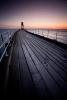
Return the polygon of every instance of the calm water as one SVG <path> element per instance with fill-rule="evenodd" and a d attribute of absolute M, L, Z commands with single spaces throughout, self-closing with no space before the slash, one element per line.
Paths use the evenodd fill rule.
<path fill-rule="evenodd" d="M 1 44 L 7 40 L 11 34 L 15 32 L 17 30 L 15 29 L 0 29 L 0 45 L 1 47 Z M 6 47 L 2 47 L 3 48 L 0 48 L 0 58 L 2 54 L 5 48 Z"/>
<path fill-rule="evenodd" d="M 67 30 L 49 30 L 45 29 L 47 30 L 43 29 L 27 29 L 28 31 L 33 33 L 36 34 L 46 37 L 52 39 L 56 40 L 65 44 L 67 44 Z"/>
<path fill-rule="evenodd" d="M 0 45 L 13 33 L 17 30 L 15 29 L 0 29 Z"/>

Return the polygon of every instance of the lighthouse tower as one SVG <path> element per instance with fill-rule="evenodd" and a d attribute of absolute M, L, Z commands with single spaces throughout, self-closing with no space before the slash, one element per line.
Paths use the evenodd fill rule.
<path fill-rule="evenodd" d="M 25 23 L 21 22 L 21 27 L 22 31 L 24 28 L 24 24 Z"/>

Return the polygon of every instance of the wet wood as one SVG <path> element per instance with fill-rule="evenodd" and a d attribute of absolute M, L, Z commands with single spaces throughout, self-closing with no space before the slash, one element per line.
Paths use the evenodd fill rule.
<path fill-rule="evenodd" d="M 10 64 L 9 69 L 9 75 L 7 87 L 7 97 L 8 95 L 12 96 L 27 97 L 32 98 L 32 97 L 36 98 L 37 97 L 41 99 L 44 99 L 49 100 L 50 98 L 54 100 L 55 99 L 61 99 L 61 100 L 66 96 L 67 90 L 67 50 L 59 46 L 44 39 L 40 38 L 35 35 L 33 35 L 24 31 L 25 30 L 21 30 L 17 32 L 14 42 L 12 55 Z"/>

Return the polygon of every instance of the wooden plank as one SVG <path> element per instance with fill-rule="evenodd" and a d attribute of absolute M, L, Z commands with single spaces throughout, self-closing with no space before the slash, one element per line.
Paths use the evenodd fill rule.
<path fill-rule="evenodd" d="M 53 94 L 51 95 L 57 96 L 55 95 L 59 92 L 58 88 L 59 89 L 57 85 L 53 79 L 51 77 L 47 71 L 40 62 L 36 56 L 29 47 L 27 44 L 26 46 L 30 54 L 36 65 L 38 69 L 38 70 L 42 76 L 47 85 L 47 86 L 49 89 L 49 91 Z M 49 80 L 51 83 L 52 84 L 49 84 Z M 52 90 L 57 90 L 55 91 Z M 46 79 L 47 77 L 47 81 Z M 53 87 L 54 86 L 56 87 Z"/>
<path fill-rule="evenodd" d="M 16 38 L 14 44 L 14 46 L 12 56 L 11 62 L 9 68 L 9 76 L 7 90 L 7 97 L 8 95 L 13 97 L 14 96 L 19 95 L 18 90 L 19 92 L 19 85 L 20 77 L 19 68 L 18 55 L 18 50 L 17 37 Z"/>
<path fill-rule="evenodd" d="M 34 41 L 34 43 L 38 47 L 38 49 L 40 49 L 42 53 L 43 52 L 43 54 L 47 55 L 52 61 L 55 62 L 55 64 L 57 64 L 58 67 L 59 67 L 66 72 L 67 70 L 66 70 L 66 64 L 65 64 L 65 66 L 63 65 L 63 60 L 61 64 L 59 61 L 57 61 L 57 59 L 54 57 L 54 55 L 49 52 L 48 52 L 48 50 L 45 50 L 45 48 L 43 47 L 42 44 L 40 45 L 37 42 Z M 66 63 L 66 62 L 65 62 Z M 60 66 L 61 65 L 61 66 Z M 64 67 L 63 66 L 64 66 Z"/>
<path fill-rule="evenodd" d="M 19 38 L 18 43 L 19 53 L 19 57 L 18 61 L 19 59 L 19 64 L 20 76 L 21 90 L 21 96 L 22 94 L 22 89 L 23 91 L 23 96 L 30 96 L 31 94 L 32 97 L 36 95 L 34 92 L 35 91 L 35 87 L 31 77 L 30 71 L 29 71 L 27 62 L 24 54 L 22 46 L 23 42 L 21 44 L 20 35 L 17 36 L 19 36 L 18 40 Z M 19 34 L 20 34 L 20 33 L 19 32 Z"/>
<path fill-rule="evenodd" d="M 16 40 L 15 40 L 12 56 L 11 63 L 9 69 L 9 77 L 7 91 L 7 97 L 8 95 L 12 97 L 16 97 L 27 98 L 28 97 L 29 98 L 37 96 L 36 93 L 34 85 L 32 81 L 30 73 L 28 69 L 28 67 L 24 54 L 23 50 L 20 43 L 19 35 L 19 33 L 17 37 L 16 35 Z"/>
<path fill-rule="evenodd" d="M 30 42 L 30 46 L 32 50 L 36 55 L 43 65 L 45 67 L 46 66 L 47 69 L 49 69 L 49 71 L 53 70 L 53 72 L 55 72 L 56 73 L 56 76 L 58 74 L 58 76 L 56 77 L 58 79 L 59 78 L 59 80 L 62 80 L 62 82 L 60 81 L 61 83 L 63 82 L 64 83 L 64 80 L 61 79 L 60 75 L 58 73 L 60 72 L 58 71 L 58 73 L 57 73 L 57 71 L 54 70 L 54 68 L 51 66 L 54 65 L 56 69 L 56 65 L 55 64 L 53 64 L 52 60 L 51 62 L 49 58 L 47 58 L 47 56 L 44 56 L 42 52 L 39 51 L 39 52 L 37 50 L 40 50 L 36 48 L 36 46 L 33 45 L 32 47 Z M 64 86 L 66 86 L 65 84 Z M 45 60 L 47 60 L 45 61 Z M 51 70 L 50 69 L 51 68 Z M 65 75 L 63 74 L 63 75 Z M 57 81 L 57 82 L 59 82 Z M 28 41 L 28 40 L 27 40 Z M 43 55 L 43 56 L 42 55 Z M 54 75 L 53 75 L 54 76 Z"/>
<path fill-rule="evenodd" d="M 66 51 L 65 49 L 62 53 L 62 49 L 60 52 L 57 48 L 55 51 L 56 46 L 55 48 L 51 46 L 50 46 L 46 43 L 44 42 L 46 42 L 45 39 L 42 43 L 41 39 L 40 41 L 38 37 L 37 40 L 34 36 L 33 41 L 34 41 L 39 44 L 39 47 L 41 45 L 45 50 L 54 55 L 52 56 L 55 56 L 55 59 L 59 60 L 63 65 L 64 61 L 66 64 L 66 61 L 67 57 L 62 55 L 67 55 Z M 31 42 L 32 37 L 30 40 Z M 63 59 L 63 64 L 62 62 Z"/>
<path fill-rule="evenodd" d="M 36 50 L 39 55 L 38 54 L 38 58 L 41 54 L 41 57 L 40 57 L 42 60 L 43 64 L 45 64 L 45 60 L 48 62 L 50 61 L 50 65 L 52 66 L 52 68 L 56 70 L 60 75 L 61 77 L 62 75 L 63 79 L 67 80 L 65 76 L 67 75 L 66 73 L 57 66 L 55 62 L 51 59 L 49 55 L 47 55 L 46 51 L 44 54 L 44 51 L 42 52 L 41 48 L 38 48 L 38 45 L 37 45 L 31 41 L 29 41 L 30 46 L 32 43 L 34 47 L 35 52 Z M 43 56 L 44 59 L 42 59 Z M 27 38 L 27 40 L 28 40 L 28 39 Z M 45 59 L 45 58 L 46 58 L 47 59 Z M 47 61 L 47 60 L 48 60 L 49 61 Z M 58 62 L 57 61 L 57 63 L 58 63 Z M 52 63 L 53 64 L 51 64 L 51 63 Z M 62 66 L 62 65 L 61 64 L 61 66 Z"/>
<path fill-rule="evenodd" d="M 48 90 L 47 89 L 47 88 L 44 83 L 44 81 L 43 81 L 41 76 L 40 75 L 40 74 L 35 65 L 35 64 L 32 59 L 27 49 L 26 48 L 25 44 L 22 44 L 22 45 L 24 52 L 25 56 L 27 60 L 28 66 L 29 64 L 29 69 L 31 73 L 32 78 L 36 88 L 37 93 L 40 98 L 45 98 L 43 97 L 47 98 L 51 98 L 51 97 Z M 23 43 L 23 41 L 20 42 Z"/>
<path fill-rule="evenodd" d="M 58 99 L 62 99 L 62 98 L 67 91 L 67 69 L 66 65 L 67 57 L 67 51 L 62 48 L 61 48 L 55 44 L 55 45 L 34 35 L 28 33 L 23 30 L 20 30 L 17 34 L 14 46 L 12 57 L 10 68 L 10 72 L 9 79 L 8 87 L 12 86 L 11 89 L 11 90 L 15 89 L 15 90 L 13 93 L 15 92 L 21 96 L 25 96 L 23 95 L 29 96 L 31 95 L 34 96 L 36 95 L 39 96 L 42 100 L 43 98 L 49 100 L 49 98 Z M 17 89 L 18 92 L 16 92 Z"/>
<path fill-rule="evenodd" d="M 61 85 L 61 81 L 62 81 L 62 84 L 65 84 L 64 81 L 61 79 L 60 75 L 59 78 L 61 81 L 59 81 Z M 57 73 L 55 72 L 56 73 L 55 75 L 54 74 L 52 76 L 54 75 L 54 78 L 56 78 L 57 81 L 58 83 L 58 79 L 57 78 L 58 76 L 57 77 L 55 75 L 57 75 Z M 64 86 L 65 86 L 66 89 L 66 85 L 62 85 L 63 88 L 64 88 Z M 26 37 L 26 40 L 28 40 L 28 38 L 27 37 L 30 37 L 28 36 Z M 31 43 L 32 43 L 33 39 L 31 39 L 32 40 Z M 29 42 L 29 45 L 30 45 L 30 42 Z M 33 50 L 33 47 L 32 47 L 32 50 Z M 50 71 L 54 69 L 51 69 Z M 33 54 L 30 54 L 33 55 Z M 50 66 L 49 69 L 50 69 Z M 37 49 L 37 50 L 39 50 Z M 30 39 L 30 38 L 29 38 Z M 35 44 L 36 44 L 36 43 Z M 27 46 L 27 45 L 26 45 Z M 37 45 L 36 45 L 37 46 Z M 30 51 L 30 50 L 29 51 Z M 58 62 L 57 62 L 58 63 Z M 54 71 L 53 71 L 54 72 Z M 65 77 L 66 78 L 66 77 Z M 55 80 L 55 79 L 54 79 Z"/>

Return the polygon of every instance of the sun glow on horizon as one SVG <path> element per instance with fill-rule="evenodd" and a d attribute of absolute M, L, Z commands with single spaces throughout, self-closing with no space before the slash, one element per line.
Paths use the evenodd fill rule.
<path fill-rule="evenodd" d="M 38 23 L 36 22 L 32 23 L 34 22 L 27 23 L 29 22 L 24 22 L 24 27 L 27 28 L 42 28 L 55 29 L 67 29 L 67 23 L 49 23 L 45 22 L 41 23 L 42 22 Z M 15 22 L 11 23 L 13 22 L 9 23 L 11 22 L 7 23 L 0 24 L 0 28 L 20 28 L 21 23 L 20 25 L 21 22 L 21 20 L 20 22 L 17 22 L 13 23 Z"/>
<path fill-rule="evenodd" d="M 7 4 L 6 1 L 8 0 L 2 0 L 1 3 L 3 4 L 0 4 L 0 28 L 20 28 L 21 23 L 23 20 L 24 24 L 24 27 L 27 28 L 43 28 L 58 29 L 67 29 L 67 1 L 65 0 L 50 0 L 52 1 L 48 0 L 30 0 L 30 2 L 27 0 L 16 0 L 14 3 L 14 0 L 13 1 L 11 0 L 11 3 L 10 0 L 7 1 L 9 1 Z M 5 2 L 4 4 L 2 3 Z"/>
<path fill-rule="evenodd" d="M 20 25 L 23 20 L 25 28 L 42 28 L 57 29 L 67 29 L 67 20 L 64 16 L 64 18 L 59 15 L 54 15 L 52 14 L 51 16 L 51 12 L 49 15 L 45 13 L 44 12 L 44 15 L 42 11 L 41 14 L 40 13 L 33 12 L 35 13 L 33 15 L 32 12 L 30 13 L 25 15 L 21 15 L 24 17 L 22 18 L 20 18 L 20 14 L 15 15 L 17 16 L 10 17 L 8 20 L 8 18 L 0 22 L 0 28 L 20 28 Z M 39 17 L 39 13 L 40 14 L 40 15 Z"/>

